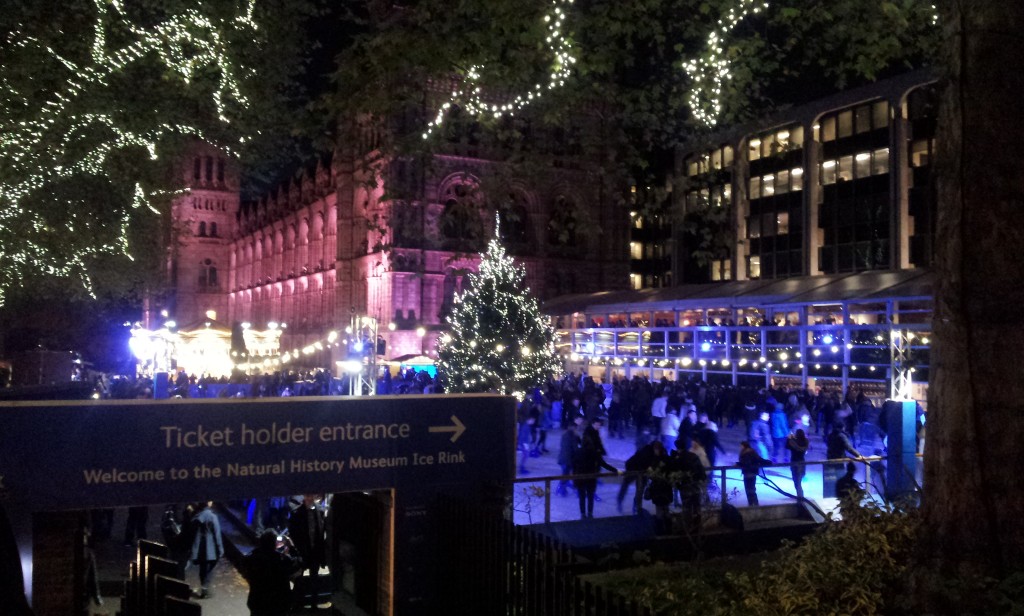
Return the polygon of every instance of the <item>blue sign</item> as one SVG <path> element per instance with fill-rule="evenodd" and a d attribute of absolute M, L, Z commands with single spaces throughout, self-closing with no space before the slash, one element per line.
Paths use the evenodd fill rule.
<path fill-rule="evenodd" d="M 31 510 L 55 510 L 306 493 L 319 493 L 484 481 L 508 481 L 514 477 L 514 399 L 495 395 L 411 396 L 292 398 L 42 403 L 0 404 L 0 495 Z"/>

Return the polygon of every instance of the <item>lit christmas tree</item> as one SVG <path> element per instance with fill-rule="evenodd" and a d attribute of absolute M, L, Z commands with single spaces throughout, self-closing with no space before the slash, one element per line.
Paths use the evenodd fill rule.
<path fill-rule="evenodd" d="M 540 311 L 538 304 L 524 284 L 524 272 L 505 251 L 497 239 L 492 239 L 480 262 L 479 273 L 469 275 L 470 287 L 459 298 L 447 320 L 452 331 L 441 338 L 438 350 L 438 369 L 448 391 L 453 393 L 494 392 L 513 395 L 520 399 L 533 387 L 541 385 L 547 377 L 561 370 L 560 362 L 554 353 L 554 331 Z"/>

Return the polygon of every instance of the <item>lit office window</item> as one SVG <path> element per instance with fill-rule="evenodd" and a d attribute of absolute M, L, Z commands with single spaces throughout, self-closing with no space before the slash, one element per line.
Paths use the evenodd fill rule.
<path fill-rule="evenodd" d="M 776 231 L 777 235 L 785 235 L 789 233 L 789 212 L 779 212 L 776 217 Z"/>
<path fill-rule="evenodd" d="M 795 168 L 790 171 L 790 183 L 792 191 L 801 191 L 803 188 L 803 168 Z"/>
<path fill-rule="evenodd" d="M 871 175 L 881 175 L 889 172 L 889 148 L 880 148 L 882 149 L 875 150 L 872 155 L 872 162 Z"/>
<path fill-rule="evenodd" d="M 748 271 L 748 277 L 753 279 L 754 278 L 760 278 L 761 274 L 760 265 L 761 265 L 760 256 L 749 256 Z"/>

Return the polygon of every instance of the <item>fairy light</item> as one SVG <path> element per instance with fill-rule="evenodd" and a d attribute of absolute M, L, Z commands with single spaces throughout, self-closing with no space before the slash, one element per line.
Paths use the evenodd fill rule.
<path fill-rule="evenodd" d="M 572 66 L 577 60 L 572 53 L 572 44 L 563 29 L 563 23 L 567 14 L 561 7 L 573 4 L 573 0 L 552 0 L 553 9 L 543 18 L 548 27 L 548 34 L 545 40 L 548 50 L 553 57 L 550 74 L 546 83 L 537 82 L 532 90 L 518 95 L 513 99 L 500 103 L 486 102 L 481 94 L 480 79 L 486 67 L 479 65 L 474 65 L 467 71 L 460 87 L 452 91 L 449 100 L 440 105 L 433 120 L 429 122 L 422 135 L 422 139 L 428 139 L 441 125 L 454 105 L 460 106 L 473 116 L 490 114 L 496 120 L 507 114 L 512 115 L 531 104 L 535 100 L 541 98 L 543 93 L 564 86 L 565 81 L 570 75 Z"/>
<path fill-rule="evenodd" d="M 706 43 L 706 49 L 700 57 L 683 62 L 683 68 L 694 84 L 687 97 L 694 118 L 700 123 L 709 128 L 716 126 L 721 110 L 722 85 L 724 81 L 731 78 L 729 60 L 725 57 L 724 40 L 739 23 L 750 14 L 755 14 L 769 7 L 768 3 L 755 0 L 740 0 L 738 7 L 731 8 L 728 13 L 718 20 L 718 27 L 709 33 Z"/>
<path fill-rule="evenodd" d="M 142 59 L 154 57 L 187 86 L 200 72 L 214 71 L 217 83 L 210 95 L 219 121 L 229 123 L 227 104 L 247 105 L 235 75 L 241 69 L 231 58 L 224 29 L 253 32 L 258 29 L 253 19 L 254 0 L 249 0 L 244 13 L 227 24 L 215 22 L 192 8 L 152 27 L 141 27 L 128 20 L 119 1 L 93 0 L 96 13 L 88 59 L 80 63 L 66 57 L 38 39 L 16 31 L 7 36 L 13 53 L 31 54 L 54 61 L 67 72 L 62 84 L 41 104 L 27 99 L 10 80 L 0 78 L 0 96 L 5 102 L 0 122 L 0 158 L 5 172 L 0 177 L 0 259 L 5 264 L 0 273 L 0 305 L 4 299 L 4 291 L 28 270 L 77 279 L 91 293 L 93 284 L 86 270 L 86 259 L 103 254 L 130 256 L 127 233 L 132 211 L 144 208 L 157 212 L 151 199 L 164 191 L 148 191 L 137 182 L 125 196 L 130 204 L 121 214 L 112 240 L 61 252 L 53 248 L 54 236 L 75 234 L 96 224 L 70 211 L 66 229 L 52 228 L 41 213 L 24 206 L 26 200 L 70 178 L 106 176 L 109 157 L 118 152 L 141 147 L 152 160 L 157 158 L 157 143 L 168 134 L 183 134 L 206 138 L 196 125 L 161 123 L 145 128 L 132 128 L 116 113 L 106 114 L 88 106 L 95 95 L 110 87 L 113 78 Z M 128 35 L 129 41 L 123 47 L 111 48 L 105 34 L 112 27 Z M 30 111 L 33 117 L 19 118 L 16 114 Z M 230 154 L 232 148 L 221 145 Z"/>
<path fill-rule="evenodd" d="M 505 251 L 497 239 L 492 239 L 481 258 L 478 273 L 469 273 L 470 284 L 447 319 L 452 335 L 439 341 L 437 366 L 449 391 L 458 392 L 494 391 L 519 397 L 527 390 L 542 383 L 550 375 L 560 371 L 560 362 L 555 353 L 553 328 L 541 313 L 536 299 L 530 295 L 524 283 L 525 273 Z"/>

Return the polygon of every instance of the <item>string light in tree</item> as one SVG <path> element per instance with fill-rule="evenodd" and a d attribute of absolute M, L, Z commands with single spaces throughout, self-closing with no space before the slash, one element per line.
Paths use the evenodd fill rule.
<path fill-rule="evenodd" d="M 19 90 L 20 83 L 8 74 L 0 74 L 0 170 L 0 305 L 5 291 L 27 271 L 77 278 L 90 293 L 93 287 L 85 266 L 88 258 L 103 254 L 130 256 L 127 236 L 131 211 L 146 208 L 156 211 L 151 199 L 165 191 L 148 190 L 140 183 L 127 187 L 124 201 L 130 204 L 119 216 L 119 225 L 111 240 L 60 252 L 61 240 L 95 227 L 95 222 L 68 210 L 66 228 L 53 228 L 39 211 L 25 205 L 29 198 L 48 198 L 46 191 L 60 183 L 82 177 L 107 177 L 112 154 L 140 148 L 156 160 L 159 141 L 170 134 L 193 135 L 208 141 L 198 125 L 158 122 L 142 128 L 119 109 L 95 102 L 106 96 L 117 98 L 112 86 L 115 78 L 145 59 L 156 57 L 169 74 L 177 77 L 185 88 L 194 82 L 200 72 L 215 78 L 210 97 L 219 122 L 229 123 L 228 103 L 246 106 L 236 75 L 241 69 L 230 54 L 226 35 L 232 30 L 252 35 L 258 28 L 253 18 L 254 0 L 249 0 L 243 13 L 230 22 L 216 22 L 193 8 L 148 28 L 130 22 L 120 1 L 94 0 L 95 19 L 88 57 L 77 62 L 36 38 L 16 30 L 8 35 L 11 53 L 54 62 L 47 79 L 63 70 L 60 85 L 44 95 L 42 104 Z M 111 47 L 106 33 L 116 30 L 123 46 Z M 5 67 L 13 72 L 16 63 L 12 61 Z M 221 148 L 232 154 L 228 144 L 219 144 Z"/>
<path fill-rule="evenodd" d="M 684 62 L 683 67 L 693 84 L 687 98 L 694 118 L 708 128 L 716 126 L 721 110 L 721 95 L 724 81 L 731 78 L 729 61 L 725 56 L 723 45 L 725 39 L 740 22 L 749 15 L 758 13 L 769 6 L 767 2 L 760 0 L 739 0 L 739 6 L 733 8 L 717 22 L 717 27 L 708 35 L 706 49 L 700 57 Z"/>
<path fill-rule="evenodd" d="M 459 106 L 473 116 L 490 114 L 496 120 L 507 114 L 512 115 L 541 97 L 543 93 L 562 86 L 571 73 L 571 67 L 577 60 L 572 54 L 572 45 L 563 28 L 566 13 L 561 7 L 573 4 L 573 0 L 552 0 L 553 8 L 544 18 L 548 31 L 545 41 L 553 57 L 551 70 L 547 83 L 536 83 L 531 91 L 521 94 L 510 100 L 502 103 L 489 103 L 484 100 L 479 82 L 485 67 L 478 65 L 470 67 L 462 82 L 462 86 L 452 92 L 450 98 L 439 107 L 433 119 L 422 134 L 422 139 L 427 139 L 441 125 L 453 106 Z"/>
<path fill-rule="evenodd" d="M 449 392 L 494 392 L 513 395 L 520 399 L 533 387 L 543 384 L 547 378 L 560 370 L 560 362 L 554 351 L 554 329 L 541 313 L 536 299 L 530 295 L 524 283 L 525 273 L 505 252 L 498 239 L 492 239 L 481 259 L 478 273 L 469 274 L 469 287 L 459 298 L 447 320 L 451 333 L 439 339 L 437 367 Z"/>

